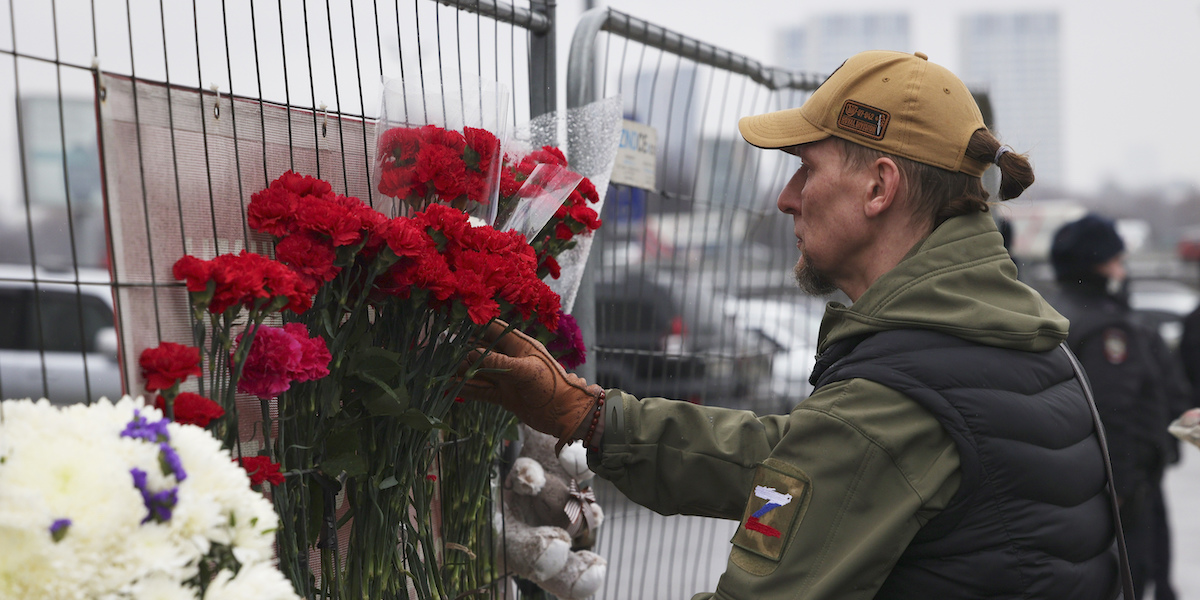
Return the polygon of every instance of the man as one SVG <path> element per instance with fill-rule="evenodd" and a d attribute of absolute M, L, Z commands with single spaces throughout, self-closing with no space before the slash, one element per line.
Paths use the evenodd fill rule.
<path fill-rule="evenodd" d="M 1155 538 L 1168 532 L 1155 532 L 1155 511 L 1162 505 L 1161 486 L 1163 471 L 1171 459 L 1174 443 L 1164 430 L 1190 392 L 1173 364 L 1173 358 L 1159 334 L 1136 322 L 1128 304 L 1128 278 L 1124 260 L 1126 248 L 1112 220 L 1091 214 L 1062 226 L 1053 236 L 1051 256 L 1059 291 L 1048 299 L 1071 323 L 1068 343 L 1088 374 L 1106 432 L 1135 592 L 1138 599 L 1162 560 L 1169 566 L 1169 556 L 1156 557 Z M 1156 596 L 1164 599 L 1172 596 L 1169 580 L 1156 584 Z"/>
<path fill-rule="evenodd" d="M 1117 562 L 1102 450 L 1085 397 L 1061 344 L 1068 323 L 1035 292 L 1020 283 L 990 214 L 980 177 L 990 163 L 1000 164 L 1002 198 L 1015 197 L 1034 180 L 1028 162 L 988 134 L 972 95 L 957 77 L 919 53 L 865 52 L 848 59 L 801 107 L 743 119 L 739 129 L 750 144 L 797 154 L 803 163 L 779 196 L 778 209 L 792 217 L 800 256 L 794 272 L 801 288 L 810 293 L 845 292 L 853 306 L 829 303 L 822 323 L 813 393 L 786 415 L 767 415 L 600 390 L 554 367 L 536 342 L 505 334 L 484 361 L 462 395 L 506 405 L 528 422 L 563 439 L 585 439 L 591 468 L 637 502 L 663 514 L 703 515 L 740 520 L 727 568 L 715 592 L 695 598 L 1112 598 L 1117 588 Z"/>

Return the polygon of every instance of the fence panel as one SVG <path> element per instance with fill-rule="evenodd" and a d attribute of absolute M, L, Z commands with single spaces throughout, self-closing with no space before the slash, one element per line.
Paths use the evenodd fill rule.
<path fill-rule="evenodd" d="M 0 7 L 0 81 L 0 136 L 0 316 L 0 397 L 48 397 L 61 404 L 141 391 L 134 359 L 143 348 L 165 341 L 189 342 L 184 289 L 168 275 L 170 264 L 184 251 L 204 257 L 238 247 L 262 247 L 240 219 L 217 222 L 228 206 L 243 210 L 250 195 L 286 169 L 295 168 L 333 181 L 338 190 L 375 203 L 369 184 L 371 121 L 378 116 L 382 76 L 401 77 L 432 91 L 471 78 L 504 82 L 513 93 L 512 120 L 517 124 L 556 107 L 553 2 L 531 0 L 519 6 L 488 0 L 378 0 L 171 2 L 159 0 L 9 0 Z M 774 210 L 774 196 L 796 162 L 747 147 L 736 134 L 737 117 L 800 104 L 816 80 L 766 68 L 756 62 L 617 12 L 602 10 L 584 15 L 573 43 L 567 86 L 569 107 L 620 94 L 626 118 L 657 131 L 655 182 L 648 190 L 621 184 L 610 186 L 601 229 L 575 310 L 593 344 L 589 378 L 634 392 L 774 412 L 804 396 L 818 307 L 794 300 L 788 270 L 796 258 L 788 221 Z M 609 517 L 596 548 L 611 563 L 604 598 L 675 597 L 714 587 L 734 524 L 698 518 L 666 519 L 630 505 L 602 482 L 597 491 Z M 103 133 L 120 158 L 101 155 L 102 116 L 124 125 Z"/>
<path fill-rule="evenodd" d="M 156 0 L 9 0 L 0 11 L 0 72 L 0 95 L 0 177 L 0 286 L 11 299 L 15 323 L 30 322 L 0 350 L 0 395 L 5 397 L 46 396 L 64 404 L 120 393 L 120 386 L 107 376 L 117 359 L 107 334 L 77 311 L 73 335 L 85 341 L 69 352 L 42 342 L 43 306 L 67 288 L 42 289 L 42 282 L 74 288 L 77 306 L 94 297 L 115 308 L 108 260 L 95 76 L 100 72 L 154 84 L 200 99 L 197 109 L 231 108 L 234 98 L 290 112 L 283 133 L 289 144 L 317 146 L 337 139 L 336 153 L 358 159 L 300 162 L 291 149 L 283 157 L 255 139 L 264 132 L 261 111 L 229 112 L 223 122 L 210 113 L 207 121 L 258 131 L 220 149 L 206 147 L 207 138 L 225 133 L 203 131 L 204 112 L 163 113 L 166 146 L 135 148 L 144 153 L 168 153 L 170 166 L 159 193 L 147 194 L 146 201 L 181 208 L 179 202 L 213 203 L 215 195 L 227 195 L 242 203 L 287 167 L 342 183 L 338 191 L 349 192 L 351 180 L 367 181 L 368 121 L 377 116 L 383 76 L 404 78 L 432 91 L 472 79 L 503 82 L 514 93 L 510 115 L 515 124 L 554 106 L 553 66 L 531 50 L 552 40 L 552 19 L 538 1 L 519 6 L 484 0 L 309 1 L 303 2 L 160 2 Z M 180 285 L 170 277 L 129 283 L 164 291 Z M 163 323 L 158 317 L 128 321 L 128 327 L 152 324 L 154 342 L 161 340 Z M 193 125 L 201 128 L 198 146 L 190 146 L 183 131 Z M 328 126 L 343 127 L 360 127 L 358 135 L 328 135 Z M 198 188 L 179 174 L 198 169 L 204 173 Z M 153 256 L 148 244 L 144 256 L 168 267 L 177 256 Z M 194 243 L 216 249 L 216 233 Z M 373 201 L 368 185 L 354 191 Z M 128 119 L 140 125 L 143 116 L 135 111 Z M 125 380 L 126 389 L 138 393 L 135 381 Z M 79 385 L 65 386 L 62 380 L 74 377 Z M 530 94 L 531 78 L 539 82 Z"/>
<path fill-rule="evenodd" d="M 768 413 L 785 413 L 809 392 L 808 380 L 823 302 L 800 297 L 790 274 L 798 255 L 790 219 L 777 211 L 774 199 L 799 162 L 781 152 L 764 152 L 745 144 L 737 130 L 738 117 L 798 106 L 820 82 L 817 77 L 767 68 L 750 59 L 607 8 L 586 12 L 577 28 L 568 62 L 567 101 L 570 107 L 613 95 L 621 96 L 628 132 L 641 132 L 656 140 L 653 183 L 610 185 L 602 216 L 605 224 L 595 243 L 588 270 L 594 302 L 584 302 L 588 282 L 581 289 L 575 317 L 586 321 L 579 308 L 595 307 L 595 315 L 585 326 L 594 330 L 590 378 L 640 396 L 657 396 Z M 609 573 L 599 598 L 677 598 L 716 588 L 737 522 L 697 517 L 663 517 L 629 502 L 603 482 L 597 495 L 608 516 L 596 548 L 609 562 Z"/>
<path fill-rule="evenodd" d="M 400 78 L 432 94 L 477 80 L 503 82 L 512 93 L 508 117 L 516 125 L 555 107 L 552 3 L 533 0 L 516 5 L 486 0 L 378 0 L 167 2 L 157 0 L 8 0 L 0 9 L 0 103 L 0 304 L 0 317 L 0 397 L 47 397 L 60 405 L 144 392 L 136 360 L 142 350 L 165 341 L 194 344 L 185 289 L 171 274 L 172 263 L 186 253 L 206 259 L 241 248 L 270 252 L 270 239 L 247 230 L 244 211 L 250 196 L 288 169 L 326 179 L 340 192 L 382 207 L 371 189 L 373 122 L 379 113 L 383 77 Z M 253 455 L 264 446 L 262 420 L 277 417 L 249 396 L 238 398 L 241 436 L 234 454 Z"/>

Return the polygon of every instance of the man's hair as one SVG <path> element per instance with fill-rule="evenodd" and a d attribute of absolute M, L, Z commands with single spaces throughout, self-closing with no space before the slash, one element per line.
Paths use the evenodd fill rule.
<path fill-rule="evenodd" d="M 949 218 L 980 212 L 989 212 L 989 195 L 980 178 L 964 173 L 951 171 L 866 147 L 838 137 L 834 137 L 841 148 L 846 168 L 864 169 L 881 157 L 888 157 L 896 163 L 907 185 L 909 202 L 914 218 L 931 222 L 935 228 Z M 985 128 L 980 128 L 971 138 L 965 151 L 968 156 L 987 163 L 995 162 L 1001 171 L 1000 199 L 1004 201 L 1018 196 L 1035 181 L 1032 169 L 1027 157 L 1008 151 L 1002 152 L 997 163 L 996 156 L 1002 144 Z"/>

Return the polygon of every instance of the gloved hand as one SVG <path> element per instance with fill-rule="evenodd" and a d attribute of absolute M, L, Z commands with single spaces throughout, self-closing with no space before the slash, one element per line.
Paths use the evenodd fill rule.
<path fill-rule="evenodd" d="M 557 437 L 556 453 L 572 440 L 581 438 L 602 394 L 600 385 L 588 385 L 585 380 L 565 370 L 540 342 L 515 329 L 504 333 L 508 325 L 496 319 L 485 330 L 481 345 L 492 347 L 472 373 L 469 367 L 478 361 L 485 348 L 479 348 L 459 370 L 459 377 L 467 377 L 459 396 L 467 400 L 476 400 L 501 405 L 535 430 Z"/>

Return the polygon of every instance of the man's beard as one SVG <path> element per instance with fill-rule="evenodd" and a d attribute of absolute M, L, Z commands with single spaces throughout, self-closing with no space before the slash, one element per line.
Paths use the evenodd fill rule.
<path fill-rule="evenodd" d="M 829 296 L 838 290 L 836 284 L 825 274 L 812 267 L 808 260 L 801 258 L 794 267 L 794 277 L 801 291 L 811 296 Z"/>

